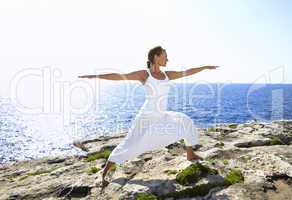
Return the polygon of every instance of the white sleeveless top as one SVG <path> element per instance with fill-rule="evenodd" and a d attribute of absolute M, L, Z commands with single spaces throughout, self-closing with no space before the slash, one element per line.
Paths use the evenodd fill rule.
<path fill-rule="evenodd" d="M 151 75 L 150 69 L 148 67 L 147 69 L 148 75 L 149 75 L 145 83 L 144 82 L 145 97 L 145 101 L 143 105 L 140 110 L 140 114 L 152 114 L 150 115 L 157 114 L 161 114 L 162 111 L 166 111 L 167 109 L 168 95 L 170 87 L 170 81 L 167 75 L 163 70 L 164 76 L 165 74 L 165 79 L 161 80 L 157 79 Z"/>

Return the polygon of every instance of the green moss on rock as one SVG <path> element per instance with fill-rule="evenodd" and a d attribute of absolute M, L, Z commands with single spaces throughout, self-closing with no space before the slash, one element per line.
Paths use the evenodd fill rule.
<path fill-rule="evenodd" d="M 272 146 L 273 145 L 281 145 L 285 144 L 279 137 L 275 136 L 273 136 L 270 142 Z"/>
<path fill-rule="evenodd" d="M 216 132 L 218 130 L 214 127 L 209 127 L 208 130 L 208 132 Z"/>
<path fill-rule="evenodd" d="M 162 199 L 152 194 L 146 193 L 139 193 L 137 194 L 135 199 L 138 200 L 159 200 Z"/>
<path fill-rule="evenodd" d="M 109 155 L 111 154 L 111 150 L 109 149 L 105 149 L 103 150 L 102 150 L 93 154 L 88 156 L 86 159 L 87 162 L 93 161 L 101 158 L 108 159 Z"/>
<path fill-rule="evenodd" d="M 227 126 L 230 128 L 235 129 L 239 126 L 236 124 L 231 124 Z"/>
<path fill-rule="evenodd" d="M 180 191 L 174 191 L 158 197 L 159 198 L 163 199 L 170 198 L 178 199 L 183 198 L 189 198 L 199 196 L 203 196 L 207 195 L 212 188 L 219 187 L 226 187 L 230 185 L 244 181 L 244 178 L 240 170 L 236 168 L 234 168 L 229 171 L 224 178 L 224 181 L 219 183 L 211 183 L 211 182 L 198 185 L 184 189 Z M 190 174 L 192 170 L 193 174 L 198 174 L 193 172 L 206 167 L 199 164 L 199 166 L 192 165 L 183 170 L 182 172 Z M 214 171 L 211 169 L 207 170 L 205 169 L 201 171 Z"/>
<path fill-rule="evenodd" d="M 230 185 L 233 184 L 237 183 L 242 182 L 244 181 L 244 177 L 239 169 L 231 169 L 225 176 L 224 178 L 226 183 Z"/>
<path fill-rule="evenodd" d="M 96 173 L 101 170 L 100 168 L 93 166 L 94 167 L 90 167 L 88 171 L 88 172 L 93 174 Z"/>
<path fill-rule="evenodd" d="M 211 164 L 214 165 L 216 164 L 217 160 L 212 158 L 206 158 L 205 160 Z"/>
<path fill-rule="evenodd" d="M 23 176 L 18 179 L 20 181 L 25 179 L 31 176 L 35 176 L 45 174 L 50 173 L 55 170 L 60 168 L 63 166 L 58 166 L 48 169 L 41 169 L 33 172 L 29 172 L 27 173 Z"/>
<path fill-rule="evenodd" d="M 189 184 L 197 182 L 200 178 L 204 177 L 209 174 L 218 174 L 217 170 L 209 168 L 208 166 L 205 166 L 199 163 L 194 163 L 196 164 L 192 164 L 186 168 L 182 170 L 178 173 L 176 177 L 176 181 L 182 185 L 189 185 Z"/>
<path fill-rule="evenodd" d="M 239 158 L 243 161 L 241 162 L 247 163 L 251 158 L 251 156 L 250 155 L 246 155 Z"/>
<path fill-rule="evenodd" d="M 228 165 L 229 161 L 228 163 L 228 160 L 223 160 L 223 164 L 226 165 Z"/>
<path fill-rule="evenodd" d="M 167 173 L 165 174 L 170 175 L 177 174 L 179 172 L 176 170 L 165 170 L 164 173 Z"/>
<path fill-rule="evenodd" d="M 217 143 L 213 146 L 221 148 L 225 145 L 223 142 L 218 142 L 220 143 Z"/>
<path fill-rule="evenodd" d="M 52 171 L 53 171 L 53 169 L 51 170 L 41 170 L 29 173 L 25 174 L 28 176 L 35 176 L 43 174 L 50 173 Z"/>
<path fill-rule="evenodd" d="M 17 180 L 21 181 L 29 177 L 28 175 L 25 175 L 21 177 Z"/>

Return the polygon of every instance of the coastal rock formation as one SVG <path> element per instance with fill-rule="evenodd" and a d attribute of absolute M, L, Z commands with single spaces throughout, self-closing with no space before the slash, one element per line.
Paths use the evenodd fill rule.
<path fill-rule="evenodd" d="M 49 157 L 0 166 L 0 199 L 81 199 L 85 200 L 94 199 L 123 199 L 128 200 L 165 199 L 169 200 L 178 199 L 240 200 L 257 199 L 279 200 L 292 198 L 292 121 L 285 121 L 281 120 L 269 123 L 257 122 L 250 122 L 242 124 L 224 124 L 206 129 L 199 129 L 199 144 L 192 147 L 202 157 L 204 161 L 187 161 L 184 140 L 179 141 L 161 149 L 144 153 L 136 158 L 121 165 L 115 165 L 108 174 L 107 179 L 110 183 L 104 188 L 100 183 L 101 178 L 99 171 L 104 165 L 111 151 L 123 138 L 126 134 L 118 134 L 114 136 L 102 136 L 93 140 L 82 141 L 88 151 L 87 156 Z"/>

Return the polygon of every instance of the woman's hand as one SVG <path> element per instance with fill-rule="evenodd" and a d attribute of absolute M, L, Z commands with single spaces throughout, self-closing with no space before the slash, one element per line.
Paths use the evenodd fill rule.
<path fill-rule="evenodd" d="M 204 66 L 205 69 L 215 69 L 219 67 L 220 66 Z"/>
<path fill-rule="evenodd" d="M 96 75 L 81 75 L 83 76 L 78 76 L 78 78 L 96 78 L 98 76 Z"/>

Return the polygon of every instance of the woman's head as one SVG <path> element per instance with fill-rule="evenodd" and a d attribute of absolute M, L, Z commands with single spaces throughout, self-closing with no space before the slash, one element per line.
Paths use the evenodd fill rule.
<path fill-rule="evenodd" d="M 165 48 L 164 50 L 161 46 L 157 46 L 153 48 L 148 52 L 148 56 L 147 67 L 150 68 L 151 66 L 151 64 L 156 64 L 160 66 L 166 66 L 167 60 L 168 62 L 167 56 Z"/>

